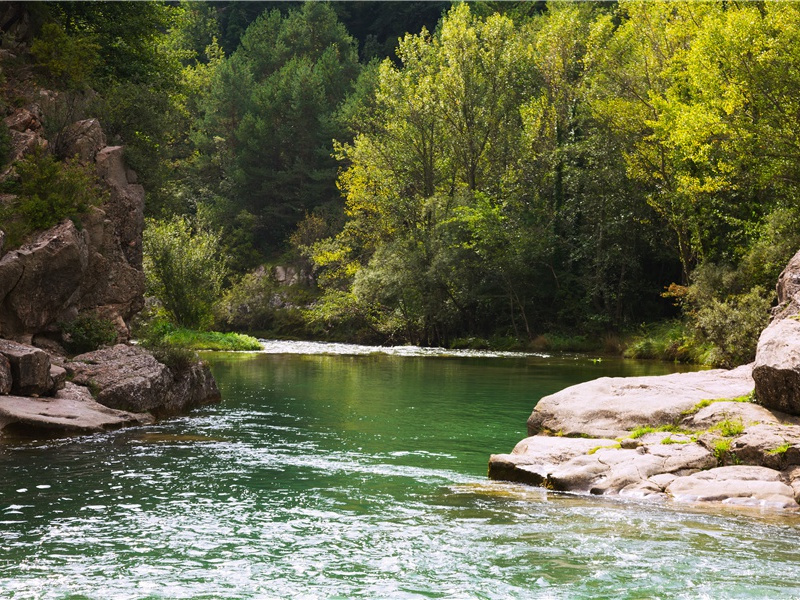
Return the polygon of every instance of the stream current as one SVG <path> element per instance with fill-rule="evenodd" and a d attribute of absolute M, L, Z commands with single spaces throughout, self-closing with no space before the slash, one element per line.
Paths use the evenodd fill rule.
<path fill-rule="evenodd" d="M 523 355 L 267 342 L 263 353 L 206 353 L 225 401 L 152 426 L 60 440 L 18 440 L 0 447 L 0 598 L 45 600 L 423 598 L 800 598 L 800 517 L 790 514 L 653 504 L 566 495 L 485 479 L 489 454 L 509 451 L 525 434 L 525 421 L 537 399 L 571 384 L 602 376 L 660 374 L 675 369 L 670 365 L 569 356 Z"/>

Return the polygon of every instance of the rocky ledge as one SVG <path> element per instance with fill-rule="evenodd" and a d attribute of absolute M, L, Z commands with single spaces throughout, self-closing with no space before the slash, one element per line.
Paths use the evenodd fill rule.
<path fill-rule="evenodd" d="M 219 401 L 220 394 L 207 366 L 201 363 L 195 363 L 182 368 L 171 368 L 160 362 L 147 351 L 139 347 L 122 344 L 77 356 L 70 360 L 50 355 L 41 349 L 0 339 L 0 439 L 4 433 L 50 435 L 97 432 L 126 426 L 152 423 L 156 418 L 181 413 L 201 405 Z"/>
<path fill-rule="evenodd" d="M 540 400 L 528 420 L 528 437 L 518 443 L 511 453 L 490 456 L 489 478 L 524 483 L 561 491 L 601 495 L 617 495 L 657 501 L 714 502 L 800 511 L 800 294 L 800 251 L 782 273 L 777 287 L 779 304 L 771 324 L 761 333 L 755 363 L 729 371 L 715 370 L 655 377 L 603 378 L 570 387 Z"/>

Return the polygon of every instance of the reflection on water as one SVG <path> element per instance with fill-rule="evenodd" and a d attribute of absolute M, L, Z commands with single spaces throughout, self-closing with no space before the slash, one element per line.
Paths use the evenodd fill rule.
<path fill-rule="evenodd" d="M 777 513 L 692 509 L 553 494 L 544 490 L 485 480 L 489 453 L 509 450 L 524 433 L 525 419 L 537 398 L 571 383 L 603 375 L 664 372 L 664 365 L 606 361 L 596 364 L 579 357 L 423 357 L 274 354 L 208 354 L 226 401 L 187 417 L 105 435 L 0 447 L 0 598 L 137 598 L 785 598 L 800 590 L 798 518 Z"/>

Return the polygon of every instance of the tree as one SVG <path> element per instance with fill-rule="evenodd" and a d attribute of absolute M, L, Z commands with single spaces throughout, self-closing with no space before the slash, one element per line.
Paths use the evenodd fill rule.
<path fill-rule="evenodd" d="M 281 246 L 294 225 L 312 208 L 335 199 L 336 165 L 331 156 L 333 139 L 341 128 L 336 118 L 338 106 L 344 101 L 359 70 L 355 44 L 328 5 L 320 3 L 306 3 L 284 16 L 277 10 L 264 13 L 248 27 L 237 50 L 216 69 L 201 126 L 205 136 L 204 152 L 210 153 L 222 151 L 228 158 L 221 168 L 231 188 L 222 192 L 257 219 L 255 236 L 265 251 Z"/>
<path fill-rule="evenodd" d="M 220 297 L 227 272 L 227 257 L 219 255 L 220 236 L 213 232 L 195 229 L 190 221 L 182 217 L 176 217 L 167 221 L 147 220 L 143 241 L 144 257 L 144 268 L 147 280 L 148 293 L 158 298 L 174 323 L 181 326 L 193 328 L 203 328 L 209 326 L 213 319 L 213 307 Z"/>

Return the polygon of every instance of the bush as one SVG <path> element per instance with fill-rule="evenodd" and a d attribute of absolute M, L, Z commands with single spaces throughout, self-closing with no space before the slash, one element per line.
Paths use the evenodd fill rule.
<path fill-rule="evenodd" d="M 72 354 L 79 354 L 92 351 L 104 346 L 114 344 L 117 339 L 117 331 L 112 321 L 104 319 L 92 314 L 82 314 L 72 321 L 60 325 L 64 347 Z"/>
<path fill-rule="evenodd" d="M 172 322 L 183 327 L 203 329 L 209 326 L 213 320 L 212 308 L 219 299 L 228 270 L 226 257 L 220 255 L 221 240 L 218 234 L 194 228 L 186 218 L 177 217 L 167 221 L 148 220 L 144 235 L 144 266 L 149 293 L 158 298 Z"/>
<path fill-rule="evenodd" d="M 64 88 L 71 89 L 86 86 L 97 68 L 101 63 L 99 52 L 101 47 L 88 36 L 82 35 L 68 35 L 62 26 L 54 23 L 47 23 L 42 26 L 40 36 L 35 39 L 31 46 L 31 54 L 36 58 L 38 65 L 46 70 L 50 76 L 49 81 L 56 81 Z"/>
<path fill-rule="evenodd" d="M 93 169 L 73 161 L 59 162 L 41 150 L 37 150 L 15 164 L 18 180 L 5 188 L 17 196 L 0 209 L 0 219 L 8 236 L 9 246 L 17 246 L 31 233 L 49 228 L 66 218 L 70 218 L 79 225 L 79 217 L 87 212 L 91 206 L 100 204 L 104 198 L 104 192 L 99 188 Z"/>

